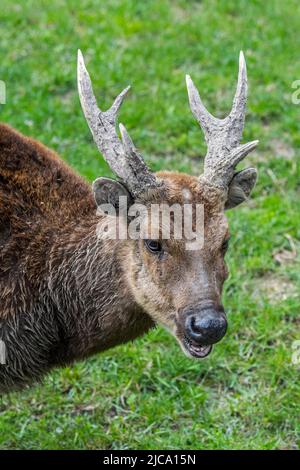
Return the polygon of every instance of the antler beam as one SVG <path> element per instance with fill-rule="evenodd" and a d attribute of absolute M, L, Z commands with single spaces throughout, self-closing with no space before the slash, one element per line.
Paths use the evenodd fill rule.
<path fill-rule="evenodd" d="M 148 168 L 134 146 L 124 126 L 120 125 L 120 129 L 122 141 L 119 138 L 116 131 L 116 125 L 118 112 L 125 97 L 130 87 L 125 88 L 117 97 L 110 109 L 104 112 L 99 109 L 93 92 L 91 80 L 84 63 L 84 60 L 80 49 L 78 52 L 78 63 L 77 70 L 79 95 L 82 108 L 95 142 L 99 150 L 103 155 L 112 170 L 125 184 L 133 196 L 137 196 L 148 189 L 158 186 L 158 182 L 155 176 Z"/>
<path fill-rule="evenodd" d="M 210 114 L 203 104 L 198 91 L 189 75 L 186 76 L 187 87 L 191 111 L 203 130 L 208 149 L 204 164 L 204 177 L 216 186 L 227 187 L 233 177 L 236 165 L 250 152 L 257 146 L 258 140 L 239 146 L 242 135 L 244 125 L 247 95 L 247 76 L 245 58 L 241 50 L 239 60 L 239 71 L 237 87 L 230 114 L 225 119 L 219 119 Z"/>

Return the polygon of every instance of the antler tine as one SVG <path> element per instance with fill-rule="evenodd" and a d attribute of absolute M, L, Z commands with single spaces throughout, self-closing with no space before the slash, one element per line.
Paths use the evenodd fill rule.
<path fill-rule="evenodd" d="M 139 177 L 139 183 L 143 188 L 148 187 L 155 187 L 161 184 L 156 178 L 154 174 L 150 173 L 143 159 L 137 150 L 124 125 L 121 122 L 119 125 L 123 146 L 129 167 L 132 168 L 133 173 L 138 173 Z"/>
<path fill-rule="evenodd" d="M 149 187 L 157 186 L 157 182 L 155 177 L 150 171 L 139 154 L 132 150 L 133 144 L 129 136 L 126 131 L 127 138 L 126 143 L 129 138 L 132 145 L 129 152 L 128 144 L 124 149 L 124 138 L 122 143 L 119 138 L 116 131 L 116 125 L 118 112 L 125 97 L 130 87 L 125 88 L 117 97 L 112 105 L 108 110 L 104 112 L 99 109 L 93 91 L 91 80 L 84 63 L 84 59 L 79 49 L 77 70 L 78 78 L 78 88 L 80 100 L 82 108 L 95 142 L 99 150 L 103 155 L 112 170 L 126 185 L 131 193 L 136 196 L 144 191 Z"/>
<path fill-rule="evenodd" d="M 209 142 L 210 135 L 212 131 L 218 124 L 219 119 L 216 118 L 208 112 L 201 99 L 199 93 L 190 76 L 186 74 L 186 83 L 188 94 L 190 106 L 192 113 L 200 125 L 204 133 L 206 141 Z"/>
<path fill-rule="evenodd" d="M 246 64 L 243 52 L 240 50 L 239 61 L 239 70 L 237 86 L 236 91 L 233 102 L 232 110 L 227 118 L 229 126 L 228 126 L 230 133 L 229 139 L 231 139 L 231 145 L 238 145 L 241 139 L 243 131 L 245 117 L 248 87 L 247 82 L 247 71 Z"/>
<path fill-rule="evenodd" d="M 237 86 L 232 108 L 230 114 L 223 119 L 219 119 L 211 115 L 204 106 L 202 102 L 198 91 L 189 76 L 186 77 L 190 106 L 193 114 L 203 130 L 208 149 L 204 164 L 204 177 L 217 186 L 227 187 L 233 177 L 235 165 L 257 146 L 258 141 L 254 141 L 244 145 L 239 146 L 243 131 L 245 115 L 247 95 L 247 81 L 246 64 L 242 50 L 239 57 L 239 72 Z"/>

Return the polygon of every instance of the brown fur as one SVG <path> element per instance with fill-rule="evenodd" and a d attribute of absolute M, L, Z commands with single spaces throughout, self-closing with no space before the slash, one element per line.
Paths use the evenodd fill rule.
<path fill-rule="evenodd" d="M 90 186 L 69 168 L 55 153 L 34 140 L 25 137 L 5 125 L 0 125 L 0 338 L 5 342 L 7 351 L 7 364 L 0 367 L 0 391 L 7 391 L 38 379 L 53 366 L 60 366 L 135 338 L 159 322 L 172 332 L 181 343 L 183 319 L 180 313 L 187 304 L 209 302 L 219 306 L 222 288 L 227 272 L 221 247 L 228 234 L 227 223 L 223 213 L 224 196 L 221 191 L 201 184 L 196 177 L 168 172 L 158 174 L 165 182 L 163 193 L 148 194 L 144 202 L 163 201 L 184 204 L 187 189 L 193 202 L 202 202 L 205 206 L 205 247 L 198 252 L 186 252 L 180 240 L 164 240 L 165 258 L 160 262 L 146 250 L 142 240 L 99 240 L 96 234 L 97 225 L 102 216 L 98 214 Z"/>

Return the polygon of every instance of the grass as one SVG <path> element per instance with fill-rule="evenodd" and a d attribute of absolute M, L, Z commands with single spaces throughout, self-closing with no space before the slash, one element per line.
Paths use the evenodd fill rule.
<path fill-rule="evenodd" d="M 299 23 L 300 3 L 296 0 L 266 2 L 241 0 L 237 1 L 132 0 L 32 1 L 14 2 L 2 0 L 0 18 L 1 57 L 0 78 L 7 84 L 7 104 L 1 107 L 1 120 L 38 139 L 59 152 L 63 158 L 90 180 L 110 173 L 93 144 L 79 105 L 76 88 L 76 53 L 78 46 L 84 52 L 100 103 L 105 109 L 117 93 L 130 82 L 134 87 L 121 112 L 121 118 L 153 169 L 166 168 L 200 174 L 205 147 L 203 138 L 188 108 L 184 79 L 185 73 L 190 73 L 200 90 L 209 109 L 218 116 L 228 112 L 235 86 L 238 52 L 243 48 L 247 60 L 250 88 L 248 112 L 244 136 L 245 141 L 260 138 L 260 149 L 247 160 L 259 168 L 260 178 L 251 202 L 229 214 L 232 236 L 231 247 L 227 256 L 231 276 L 226 285 L 224 301 L 229 317 L 229 332 L 207 360 L 198 363 L 184 357 L 175 340 L 159 328 L 132 344 L 120 347 L 66 369 L 54 371 L 42 385 L 0 398 L 0 449 L 65 449 L 69 448 L 110 449 L 271 449 L 300 447 L 299 405 L 300 401 L 299 367 L 291 362 L 293 341 L 300 339 L 300 260 L 292 248 L 293 243 L 299 254 L 300 236 L 299 211 L 300 189 L 300 110 L 291 100 L 293 81 L 300 78 L 299 43 Z"/>

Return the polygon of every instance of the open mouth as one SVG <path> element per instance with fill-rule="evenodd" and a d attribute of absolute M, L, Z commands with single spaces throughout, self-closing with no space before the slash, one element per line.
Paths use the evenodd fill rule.
<path fill-rule="evenodd" d="M 184 345 L 186 349 L 193 357 L 198 358 L 204 358 L 208 356 L 212 350 L 213 346 L 212 345 L 208 345 L 202 346 L 186 337 L 184 339 Z"/>

